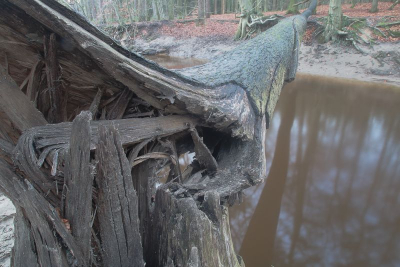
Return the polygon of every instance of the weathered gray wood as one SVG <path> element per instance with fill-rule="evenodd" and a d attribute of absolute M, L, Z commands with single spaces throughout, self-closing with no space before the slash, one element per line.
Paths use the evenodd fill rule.
<path fill-rule="evenodd" d="M 42 114 L 37 110 L 29 100 L 26 95 L 23 94 L 13 79 L 9 76 L 4 68 L 0 65 L 0 110 L 5 113 L 7 117 L 20 132 L 22 132 L 32 127 L 37 126 L 48 124 L 47 123 Z"/>
<path fill-rule="evenodd" d="M 154 138 L 149 138 L 144 140 L 140 143 L 135 146 L 129 154 L 128 158 L 130 166 L 132 166 L 135 159 L 137 158 L 140 151 L 141 150 L 150 142 L 154 140 Z"/>
<path fill-rule="evenodd" d="M 95 149 L 98 142 L 98 130 L 99 126 L 107 126 L 114 125 L 119 130 L 121 137 L 122 145 L 134 144 L 140 142 L 145 139 L 161 136 L 166 136 L 189 129 L 190 125 L 195 125 L 199 122 L 195 119 L 190 117 L 184 116 L 170 115 L 172 116 L 136 119 L 138 118 L 108 121 L 91 121 L 91 149 Z M 41 149 L 52 146 L 57 145 L 68 147 L 69 143 L 69 139 L 71 132 L 72 123 L 64 122 L 64 123 L 48 125 L 41 127 L 35 127 L 25 132 L 20 139 L 17 149 L 22 151 L 26 149 L 22 145 L 23 142 L 28 142 L 34 144 L 37 148 Z M 34 156 L 31 160 L 37 159 Z M 29 151 L 34 153 L 34 150 Z"/>
<path fill-rule="evenodd" d="M 122 147 L 120 137 L 116 129 L 112 126 L 99 126 L 99 141 L 96 153 L 96 157 L 98 161 L 97 175 L 96 180 L 99 188 L 98 199 L 98 212 L 101 238 L 104 252 L 103 256 L 104 266 L 144 266 L 143 256 L 143 252 L 139 230 L 138 207 L 138 202 L 131 175 L 131 168 Z"/>
<path fill-rule="evenodd" d="M 133 95 L 133 92 L 127 89 L 126 89 L 122 91 L 120 95 L 113 104 L 109 111 L 107 112 L 106 117 L 109 120 L 120 119 L 122 118 L 129 103 Z"/>
<path fill-rule="evenodd" d="M 34 102 L 36 105 L 37 96 L 39 92 L 39 87 L 41 79 L 42 70 L 44 65 L 44 63 L 42 60 L 38 60 L 32 68 L 29 75 L 28 74 L 29 80 L 27 86 L 26 94 L 31 102 Z"/>
<path fill-rule="evenodd" d="M 146 161 L 146 162 L 134 167 L 132 171 L 133 184 L 137 193 L 138 201 L 139 228 L 143 247 L 144 251 L 144 257 L 146 262 L 146 266 L 152 266 L 148 264 L 148 258 L 153 256 L 153 252 L 150 248 L 151 241 L 150 238 L 150 234 L 152 230 L 150 225 L 151 221 L 151 212 L 152 198 L 154 197 L 155 187 L 155 182 L 157 179 L 156 174 L 155 176 L 156 165 L 155 161 Z"/>
<path fill-rule="evenodd" d="M 0 184 L 21 209 L 30 227 L 39 265 L 46 266 L 87 265 L 92 263 L 107 266 L 144 266 L 143 256 L 147 266 L 241 266 L 242 262 L 234 253 L 231 241 L 227 208 L 221 204 L 231 204 L 240 199 L 241 190 L 260 182 L 265 178 L 265 132 L 284 82 L 292 80 L 296 72 L 299 42 L 304 31 L 307 15 L 287 18 L 271 30 L 234 51 L 204 66 L 175 72 L 168 71 L 122 48 L 74 13 L 52 0 L 0 0 L 0 35 L 0 39 L 19 43 L 18 53 L 11 51 L 13 62 L 11 76 L 21 85 L 29 69 L 39 77 L 39 72 L 34 65 L 38 62 L 38 55 L 44 51 L 50 94 L 42 94 L 38 101 L 40 110 L 53 121 L 66 121 L 65 109 L 68 105 L 70 118 L 91 106 L 92 110 L 102 109 L 101 119 L 121 118 L 125 113 L 130 116 L 160 116 L 151 118 L 88 122 L 79 116 L 75 122 L 26 128 L 13 153 L 15 164 L 27 180 L 26 184 L 10 167 L 0 178 Z M 196 160 L 184 177 L 193 176 L 182 186 L 180 169 L 177 163 L 168 183 L 156 189 L 157 173 L 161 164 L 177 161 L 178 154 L 196 151 Z M 87 226 L 92 203 L 96 206 L 96 216 L 90 221 L 94 252 L 88 257 L 90 247 Z M 64 187 L 66 211 L 58 215 L 55 209 L 62 207 L 57 186 L 61 185 L 64 174 Z M 91 164 L 98 164 L 94 192 L 91 196 L 90 168 Z M 147 103 L 142 114 L 129 102 L 138 98 Z M 101 96 L 97 88 L 105 86 L 107 99 L 100 104 Z M 14 71 L 14 65 L 23 64 L 23 72 Z M 61 94 L 61 87 L 68 88 L 68 96 Z M 146 159 L 151 159 L 134 167 L 131 175 L 131 166 Z M 129 163 L 124 150 L 131 151 Z M 11 175 L 13 183 L 3 178 Z M 162 116 L 171 113 L 185 116 Z M 138 158 L 141 148 L 146 153 Z M 79 203 L 85 208 L 77 211 Z M 97 161 L 89 157 L 95 153 Z M 19 54 L 26 55 L 27 63 Z M 1 127 L 4 136 L 9 133 Z M 80 223 L 84 229 L 76 230 Z M 171 146 L 163 147 L 168 141 Z M 217 141 L 209 141 L 216 136 Z"/>
<path fill-rule="evenodd" d="M 92 115 L 90 112 L 83 112 L 75 118 L 72 126 L 69 152 L 67 156 L 64 179 L 65 186 L 63 195 L 65 195 L 65 218 L 69 220 L 72 234 L 80 248 L 83 255 L 86 267 L 89 265 L 91 246 L 92 192 L 93 175 L 90 168 L 90 122 Z"/>
<path fill-rule="evenodd" d="M 218 168 L 218 165 L 215 159 L 212 155 L 210 151 L 199 136 L 195 128 L 191 128 L 190 130 L 194 145 L 196 156 L 196 157 L 199 161 L 205 168 L 211 172 L 216 172 Z"/>
<path fill-rule="evenodd" d="M 0 110 L 6 115 L 8 120 L 13 124 L 19 133 L 26 131 L 32 127 L 48 124 L 47 122 L 41 113 L 34 107 L 25 94 L 23 94 L 13 79 L 6 73 L 5 69 L 0 66 Z M 53 186 L 48 178 L 42 173 L 35 172 L 31 181 L 39 192 L 46 194 Z M 50 194 L 49 198 L 56 202 L 56 197 L 52 194 Z"/>
<path fill-rule="evenodd" d="M 212 88 L 156 66 L 120 48 L 115 50 L 111 47 L 116 46 L 113 42 L 104 42 L 102 38 L 98 38 L 100 34 L 82 28 L 83 23 L 77 21 L 76 16 L 66 17 L 58 12 L 64 9 L 61 6 L 55 9 L 51 8 L 50 1 L 31 0 L 12 0 L 13 3 L 35 19 L 65 39 L 71 40 L 81 51 L 96 61 L 103 71 L 130 89 L 139 97 L 158 109 L 164 109 L 168 112 L 181 114 L 185 112 L 198 116 L 214 127 L 230 132 L 235 136 L 252 139 L 255 119 L 254 112 L 245 89 L 233 83 L 219 85 L 215 88 Z M 119 51 L 133 56 L 126 57 L 122 56 Z"/>
<path fill-rule="evenodd" d="M 66 112 L 63 108 L 62 101 L 62 92 L 60 76 L 59 65 L 57 58 L 57 47 L 56 36 L 53 32 L 50 36 L 45 36 L 44 41 L 44 49 L 46 68 L 46 74 L 47 82 L 50 98 L 50 107 L 49 116 L 50 122 L 55 123 L 61 122 L 66 120 Z"/>
<path fill-rule="evenodd" d="M 232 245 L 229 225 L 228 208 L 220 205 L 220 197 L 217 192 L 210 191 L 206 193 L 201 209 L 191 197 L 178 197 L 173 194 L 179 187 L 174 184 L 168 186 L 164 186 L 157 191 L 155 199 L 155 207 L 153 213 L 153 218 L 151 228 L 151 239 L 150 241 L 152 254 L 147 264 L 150 266 L 168 266 L 169 261 L 175 266 L 192 266 L 198 262 L 198 266 L 230 266 L 235 267 L 244 266 L 239 261 Z"/>
<path fill-rule="evenodd" d="M 0 159 L 0 186 L 2 190 L 13 202 L 15 206 L 19 207 L 23 210 L 24 216 L 29 222 L 30 228 L 35 244 L 37 257 L 37 261 L 40 266 L 68 266 L 67 260 L 64 256 L 64 253 L 58 242 L 58 237 L 53 233 L 53 228 L 68 248 L 79 266 L 83 266 L 83 258 L 79 248 L 71 235 L 68 231 L 58 215 L 56 209 L 41 195 L 34 188 L 27 180 L 23 180 L 18 174 L 14 173 L 12 169 L 4 160 Z"/>
<path fill-rule="evenodd" d="M 35 250 L 33 237 L 31 233 L 29 223 L 25 217 L 21 208 L 17 207 L 16 210 L 16 214 L 14 218 L 15 232 L 14 234 L 15 238 L 14 245 L 12 252 L 11 262 L 11 266 L 16 267 L 25 267 L 27 266 L 38 267 L 38 261 L 36 253 L 35 255 Z"/>
<path fill-rule="evenodd" d="M 97 93 L 91 104 L 89 108 L 89 110 L 92 114 L 92 118 L 95 119 L 97 115 L 99 109 L 99 105 L 104 92 L 104 88 L 99 88 Z"/>
<path fill-rule="evenodd" d="M 5 140 L 0 138 L 0 156 L 7 157 L 11 158 L 13 152 L 14 146 L 14 145 L 9 142 Z"/>
<path fill-rule="evenodd" d="M 48 175 L 41 171 L 39 162 L 43 161 L 51 150 L 56 149 L 65 149 L 69 147 L 72 123 L 67 123 L 63 123 L 32 128 L 24 132 L 20 138 L 14 152 L 13 156 L 15 164 L 30 178 L 30 180 L 40 192 L 54 192 L 48 196 L 52 199 L 52 204 L 57 205 L 58 197 L 55 196 L 56 192 L 56 185 L 49 179 Z M 123 145 L 134 144 L 146 139 L 159 136 L 166 136 L 189 129 L 189 125 L 196 125 L 197 121 L 193 118 L 182 116 L 168 116 L 164 117 L 139 119 L 130 119 L 110 121 L 91 121 L 91 140 L 90 145 L 91 149 L 95 149 L 98 142 L 98 129 L 100 125 L 107 126 L 113 125 L 119 130 L 121 137 L 121 141 Z M 43 153 L 42 157 L 37 156 Z"/>
<path fill-rule="evenodd" d="M 4 68 L 7 74 L 9 74 L 9 65 L 7 53 L 3 53 L 4 57 Z"/>

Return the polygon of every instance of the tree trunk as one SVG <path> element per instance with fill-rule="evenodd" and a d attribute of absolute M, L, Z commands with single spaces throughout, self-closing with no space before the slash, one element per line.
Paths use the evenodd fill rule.
<path fill-rule="evenodd" d="M 295 0 L 290 0 L 288 8 L 286 13 L 289 14 L 297 14 L 299 13 L 298 8 L 298 7 L 299 6 L 295 5 L 297 1 Z"/>
<path fill-rule="evenodd" d="M 146 21 L 148 16 L 147 15 L 147 0 L 138 0 L 138 7 L 139 17 L 139 21 Z"/>
<path fill-rule="evenodd" d="M 205 11 L 204 6 L 205 8 L 205 0 L 198 0 L 198 20 L 197 24 L 204 24 Z"/>
<path fill-rule="evenodd" d="M 378 11 L 378 0 L 372 0 L 372 4 L 370 12 L 373 13 L 377 13 Z"/>
<path fill-rule="evenodd" d="M 342 24 L 342 14 L 341 1 L 343 0 L 330 0 L 329 5 L 329 11 L 328 18 L 324 33 L 325 41 L 327 42 L 331 40 L 336 40 L 337 38 L 337 34 L 338 30 L 341 30 Z"/>
<path fill-rule="evenodd" d="M 172 0 L 168 0 L 168 4 L 167 8 L 168 12 L 168 19 L 170 20 L 174 20 L 174 1 Z"/>
<path fill-rule="evenodd" d="M 205 10 L 206 18 L 210 18 L 211 13 L 210 0 L 205 0 Z"/>
<path fill-rule="evenodd" d="M 288 18 L 250 42 L 244 47 L 239 47 L 202 66 L 175 71 L 167 70 L 120 46 L 77 14 L 52 0 L 0 0 L 0 50 L 7 54 L 7 68 L 0 68 L 0 187 L 17 208 L 13 262 L 14 266 L 188 266 L 244 266 L 241 258 L 235 254 L 230 236 L 228 206 L 240 201 L 242 190 L 264 181 L 266 171 L 265 148 L 265 134 L 283 84 L 293 80 L 296 73 L 300 40 L 305 31 L 310 10 L 301 15 Z M 183 170 L 179 167 L 179 157 L 188 153 L 195 153 L 195 161 Z M 140 15 L 146 17 L 146 0 L 140 0 Z M 25 95 L 17 83 L 30 88 Z M 39 95 L 37 103 L 30 102 Z M 62 88 L 62 93 L 57 96 L 58 88 Z"/>
<path fill-rule="evenodd" d="M 241 11 L 241 15 L 240 20 L 237 31 L 236 30 L 235 38 L 236 40 L 243 39 L 246 37 L 248 30 L 247 28 L 250 22 L 250 16 L 255 13 L 253 9 L 252 2 L 251 0 L 239 0 L 239 3 Z"/>

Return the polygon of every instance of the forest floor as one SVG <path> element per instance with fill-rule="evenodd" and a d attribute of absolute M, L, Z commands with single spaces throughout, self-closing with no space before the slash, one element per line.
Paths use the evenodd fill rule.
<path fill-rule="evenodd" d="M 367 81 L 385 82 L 400 85 L 400 37 L 392 37 L 389 31 L 400 32 L 400 25 L 396 25 L 389 28 L 378 27 L 387 37 L 379 35 L 373 28 L 384 22 L 400 21 L 400 4 L 392 10 L 387 10 L 392 3 L 382 2 L 379 6 L 379 13 L 369 13 L 372 4 L 358 4 L 353 8 L 346 4 L 342 6 L 343 14 L 350 18 L 361 18 L 369 26 L 364 29 L 355 29 L 366 42 L 362 41 L 357 44 L 363 53 L 357 50 L 350 42 L 343 40 L 338 42 L 320 43 L 314 38 L 317 28 L 315 23 L 309 23 L 299 55 L 300 62 L 298 71 L 305 73 L 355 79 Z M 245 41 L 233 41 L 239 19 L 233 14 L 225 14 L 223 15 L 213 15 L 201 26 L 196 26 L 195 18 L 188 17 L 184 20 L 153 22 L 146 22 L 107 30 L 116 39 L 129 49 L 144 54 L 166 54 L 177 57 L 204 59 L 209 60 L 226 51 L 231 50 Z M 317 7 L 317 15 L 312 16 L 309 20 L 321 23 L 328 13 L 328 5 L 322 5 Z M 285 11 L 263 13 L 267 15 L 277 14 L 285 16 Z"/>

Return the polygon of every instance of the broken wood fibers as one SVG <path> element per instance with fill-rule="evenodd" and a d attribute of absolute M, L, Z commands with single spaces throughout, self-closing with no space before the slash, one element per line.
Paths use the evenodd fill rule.
<path fill-rule="evenodd" d="M 0 67 L 0 186 L 17 207 L 15 239 L 12 261 L 13 266 L 145 266 L 197 266 L 244 266 L 240 256 L 235 254 L 231 241 L 227 206 L 241 200 L 241 190 L 263 181 L 265 177 L 265 132 L 284 82 L 293 80 L 297 66 L 298 48 L 310 11 L 288 18 L 257 38 L 204 66 L 175 72 L 167 70 L 121 47 L 74 12 L 51 0 L 0 0 L 0 46 L 4 67 Z M 183 170 L 179 163 L 179 156 L 189 152 L 196 152 L 196 160 Z M 241 63 L 234 67 L 238 59 L 246 59 L 247 68 Z M 166 177 L 167 184 L 159 184 Z M 247 55 L 253 56 L 249 62 Z"/>

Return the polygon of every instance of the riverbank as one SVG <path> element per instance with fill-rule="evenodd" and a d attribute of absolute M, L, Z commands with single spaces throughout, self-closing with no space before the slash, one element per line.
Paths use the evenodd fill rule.
<path fill-rule="evenodd" d="M 380 12 L 372 14 L 367 12 L 371 4 L 359 4 L 353 9 L 348 5 L 343 5 L 343 13 L 350 18 L 356 17 L 365 21 L 366 25 L 372 26 L 361 30 L 362 39 L 367 41 L 356 44 L 359 49 L 349 42 L 344 40 L 336 43 L 326 43 L 322 44 L 317 41 L 317 24 L 320 18 L 327 15 L 328 6 L 318 6 L 317 15 L 312 16 L 300 50 L 298 71 L 311 74 L 353 79 L 374 82 L 384 82 L 400 86 L 400 38 L 392 37 L 386 34 L 387 29 L 381 28 L 385 36 L 378 36 L 373 28 L 383 21 L 400 21 L 400 4 L 392 11 L 387 10 L 390 3 L 379 3 Z M 206 20 L 204 26 L 196 26 L 194 19 L 189 18 L 178 21 L 147 22 L 123 27 L 110 28 L 106 30 L 124 46 L 143 55 L 163 54 L 175 57 L 192 58 L 202 60 L 211 60 L 220 54 L 241 45 L 244 41 L 234 41 L 233 37 L 235 33 L 238 21 L 234 14 L 226 14 L 224 15 L 214 15 Z M 278 12 L 264 13 L 270 15 L 274 14 L 285 15 L 284 11 Z M 392 30 L 400 31 L 400 25 L 396 25 Z"/>
<path fill-rule="evenodd" d="M 381 82 L 393 84 L 400 86 L 400 42 L 376 44 L 372 46 L 362 46 L 364 54 L 361 53 L 353 47 L 348 45 L 330 43 L 326 44 L 319 44 L 315 42 L 311 44 L 303 44 L 300 49 L 298 72 L 306 73 L 310 74 L 344 78 L 373 82 Z M 228 38 L 197 37 L 184 39 L 179 39 L 169 36 L 161 36 L 150 42 L 146 42 L 142 39 L 136 40 L 134 45 L 137 51 L 145 55 L 154 54 L 166 54 L 173 57 L 192 58 L 200 60 L 210 60 L 226 51 L 231 50 L 243 42 L 236 42 Z"/>

